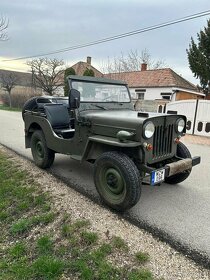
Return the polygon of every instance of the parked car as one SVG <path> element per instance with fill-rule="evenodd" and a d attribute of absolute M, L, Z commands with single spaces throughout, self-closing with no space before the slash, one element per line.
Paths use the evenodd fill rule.
<path fill-rule="evenodd" d="M 88 161 L 94 165 L 94 180 L 97 191 L 104 202 L 112 208 L 121 211 L 131 208 L 139 201 L 141 194 L 141 186 L 143 182 L 153 185 L 160 184 L 164 181 L 169 184 L 176 184 L 184 181 L 190 174 L 192 167 L 200 163 L 200 157 L 192 157 L 188 149 L 180 140 L 186 130 L 186 117 L 182 115 L 147 113 L 134 111 L 128 87 L 125 82 L 100 78 L 89 77 L 69 76 L 68 79 L 70 90 L 67 102 L 60 99 L 55 102 L 54 98 L 33 98 L 27 101 L 23 109 L 23 117 L 25 125 L 25 147 L 31 149 L 35 164 L 41 168 L 48 168 L 53 164 L 55 153 L 68 154 L 71 158 L 81 161 Z"/>

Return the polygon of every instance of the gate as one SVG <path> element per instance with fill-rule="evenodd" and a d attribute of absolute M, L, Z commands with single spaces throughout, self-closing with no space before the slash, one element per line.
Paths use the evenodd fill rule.
<path fill-rule="evenodd" d="M 182 100 L 180 101 L 176 101 L 168 103 L 166 107 L 166 112 L 170 110 L 171 111 L 177 111 L 177 114 L 182 114 L 186 116 L 187 118 L 187 132 L 188 134 L 192 134 L 204 136 L 210 136 L 210 101 L 208 100 Z"/>

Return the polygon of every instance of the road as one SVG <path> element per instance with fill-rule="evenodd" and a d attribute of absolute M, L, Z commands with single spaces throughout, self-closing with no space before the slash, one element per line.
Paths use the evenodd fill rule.
<path fill-rule="evenodd" d="M 194 167 L 190 177 L 185 181 L 178 185 L 169 185 L 165 184 L 153 187 L 144 185 L 142 189 L 142 195 L 139 203 L 123 216 L 137 225 L 146 229 L 162 239 L 170 243 L 174 247 L 183 251 L 188 254 L 197 261 L 204 264 L 210 259 L 210 168 L 210 146 L 186 143 L 193 156 L 199 154 L 202 158 L 202 163 L 198 166 Z M 99 202 L 99 197 L 95 189 L 92 177 L 93 171 L 92 165 L 88 163 L 81 164 L 74 160 L 72 160 L 67 156 L 61 155 L 57 155 L 52 168 L 49 171 L 60 178 L 80 192 Z M 24 148 L 24 128 L 21 113 L 4 111 L 0 110 L 0 143 L 31 160 L 32 158 L 30 150 Z"/>

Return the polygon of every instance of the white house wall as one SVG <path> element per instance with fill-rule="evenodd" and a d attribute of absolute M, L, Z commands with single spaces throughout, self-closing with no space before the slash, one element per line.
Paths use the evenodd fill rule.
<path fill-rule="evenodd" d="M 144 96 L 144 100 L 149 100 L 162 99 L 162 97 L 161 93 L 172 93 L 172 87 L 160 87 L 158 88 L 145 88 L 146 90 Z M 135 90 L 141 90 L 144 88 L 130 88 L 130 91 L 132 99 L 138 99 L 138 95 L 136 94 Z"/>

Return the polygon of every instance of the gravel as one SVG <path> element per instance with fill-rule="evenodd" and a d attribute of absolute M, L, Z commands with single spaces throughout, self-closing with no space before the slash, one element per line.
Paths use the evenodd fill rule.
<path fill-rule="evenodd" d="M 0 145 L 0 150 L 6 152 L 11 159 L 15 161 L 18 167 L 29 172 L 36 182 L 40 184 L 41 189 L 49 193 L 53 202 L 56 211 L 69 214 L 73 220 L 80 219 L 88 219 L 91 223 L 91 229 L 99 234 L 102 239 L 110 238 L 114 235 L 121 237 L 128 244 L 129 250 L 133 255 L 136 252 L 141 251 L 149 253 L 150 259 L 147 266 L 156 277 L 160 278 L 162 277 L 166 280 L 195 280 L 210 279 L 210 271 L 199 266 L 172 248 L 167 244 L 159 241 L 143 230 L 142 230 L 126 221 L 118 215 L 98 205 L 74 190 L 70 188 L 65 184 L 46 171 L 40 169 L 31 162 L 19 156 L 13 152 L 1 146 Z M 119 265 L 121 265 L 129 263 L 129 259 L 125 258 L 121 255 L 116 257 Z"/>

